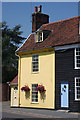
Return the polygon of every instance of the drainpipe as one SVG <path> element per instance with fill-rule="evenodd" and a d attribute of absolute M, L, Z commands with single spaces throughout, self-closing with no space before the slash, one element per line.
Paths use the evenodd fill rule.
<path fill-rule="evenodd" d="M 19 76 L 18 80 L 19 86 L 18 85 L 19 91 L 19 108 L 21 104 L 20 103 L 20 88 L 21 76 L 21 57 L 19 55 Z"/>
<path fill-rule="evenodd" d="M 18 105 L 20 108 L 21 103 L 20 105 L 20 88 L 21 76 L 21 57 L 20 56 L 16 54 L 16 56 L 20 57 L 19 58 L 18 69 Z"/>

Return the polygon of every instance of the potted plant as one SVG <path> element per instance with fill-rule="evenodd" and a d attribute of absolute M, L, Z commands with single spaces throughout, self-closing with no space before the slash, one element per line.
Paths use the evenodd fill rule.
<path fill-rule="evenodd" d="M 25 85 L 25 87 L 24 85 L 21 89 L 21 91 L 29 92 L 30 90 L 30 88 L 29 87 Z"/>
<path fill-rule="evenodd" d="M 46 91 L 44 86 L 43 85 L 39 85 L 36 87 L 36 91 L 40 91 L 38 92 L 43 93 Z"/>

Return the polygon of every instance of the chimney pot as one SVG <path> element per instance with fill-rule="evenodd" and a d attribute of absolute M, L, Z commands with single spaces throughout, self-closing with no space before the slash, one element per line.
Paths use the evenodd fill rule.
<path fill-rule="evenodd" d="M 38 6 L 39 10 L 40 13 L 42 10 L 42 6 L 40 6 L 42 5 Z"/>
<path fill-rule="evenodd" d="M 37 12 L 37 6 L 35 6 L 35 12 Z"/>

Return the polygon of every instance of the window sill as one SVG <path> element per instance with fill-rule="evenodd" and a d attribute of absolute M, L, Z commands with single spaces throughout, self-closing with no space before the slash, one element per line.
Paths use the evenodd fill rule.
<path fill-rule="evenodd" d="M 40 71 L 36 72 L 31 72 L 31 74 L 38 74 L 39 72 Z"/>
<path fill-rule="evenodd" d="M 43 42 L 43 40 L 42 41 L 38 41 L 35 43 L 39 43 Z"/>
<path fill-rule="evenodd" d="M 31 104 L 39 104 L 39 102 L 31 102 Z"/>
<path fill-rule="evenodd" d="M 74 68 L 75 69 L 80 69 L 80 68 L 76 68 L 78 67 Z"/>
<path fill-rule="evenodd" d="M 80 99 L 76 99 L 73 101 L 80 101 Z"/>

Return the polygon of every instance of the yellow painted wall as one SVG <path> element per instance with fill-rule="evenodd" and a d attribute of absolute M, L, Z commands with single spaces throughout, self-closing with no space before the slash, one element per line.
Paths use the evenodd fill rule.
<path fill-rule="evenodd" d="M 50 51 L 52 52 L 37 53 L 39 56 L 39 72 L 37 73 L 32 73 L 32 55 L 27 55 L 21 56 L 20 60 L 19 61 L 19 88 L 20 86 L 19 91 L 20 89 L 19 93 L 19 96 L 20 100 L 19 98 L 20 106 L 23 107 L 31 107 L 46 108 L 50 108 L 54 109 L 55 107 L 55 55 L 54 51 Z M 38 93 L 38 103 L 31 103 L 31 90 L 30 91 L 30 97 L 29 95 L 26 99 L 25 92 L 20 90 L 24 85 L 28 85 L 30 88 L 31 89 L 31 85 L 34 84 L 42 84 L 44 85 L 46 90 L 45 95 L 46 96 L 44 101 L 43 99 L 41 100 L 39 91 Z"/>

